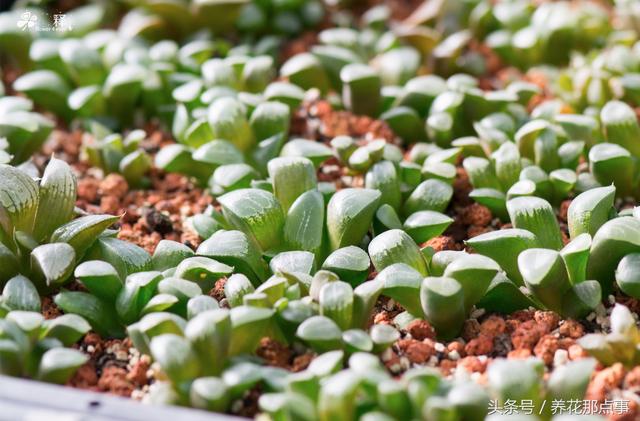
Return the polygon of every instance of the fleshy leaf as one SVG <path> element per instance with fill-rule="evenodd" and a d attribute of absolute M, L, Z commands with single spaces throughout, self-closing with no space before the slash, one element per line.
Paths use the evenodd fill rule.
<path fill-rule="evenodd" d="M 350 245 L 357 245 L 362 239 L 369 229 L 376 209 L 382 193 L 375 190 L 367 189 L 363 189 L 347 188 L 339 191 L 332 196 L 327 208 L 327 226 L 330 244 L 333 250 Z"/>

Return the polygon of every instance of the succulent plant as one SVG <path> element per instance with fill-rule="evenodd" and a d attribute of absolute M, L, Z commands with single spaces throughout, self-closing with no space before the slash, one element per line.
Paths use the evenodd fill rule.
<path fill-rule="evenodd" d="M 18 274 L 26 276 L 25 282 L 33 283 L 41 292 L 60 286 L 68 281 L 75 267 L 91 250 L 96 243 L 114 240 L 106 238 L 105 230 L 117 221 L 119 217 L 107 215 L 87 215 L 74 219 L 74 209 L 76 197 L 76 179 L 67 163 L 52 157 L 41 178 L 36 181 L 27 173 L 17 168 L 4 164 L 0 166 L 0 223 L 0 255 L 3 261 L 0 279 L 3 283 Z"/>
<path fill-rule="evenodd" d="M 504 60 L 517 66 L 525 68 L 539 63 L 562 64 L 568 61 L 572 52 L 585 50 L 601 43 L 611 29 L 609 21 L 604 18 L 602 8 L 585 2 L 569 12 L 566 4 L 546 4 L 536 8 L 531 1 L 518 1 L 492 8 L 485 2 L 479 2 L 469 14 L 469 24 L 476 35 L 483 36 L 488 46 Z M 578 28 L 583 27 L 588 20 L 591 30 L 587 33 L 581 32 Z"/>
<path fill-rule="evenodd" d="M 635 9 L 624 1 L 607 8 L 587 2 L 539 4 L 531 0 L 450 2 L 429 2 L 399 22 L 388 4 L 377 5 L 359 17 L 347 2 L 241 0 L 139 1 L 126 4 L 124 16 L 105 3 L 74 9 L 69 32 L 46 34 L 16 27 L 17 13 L 0 14 L 0 51 L 22 72 L 12 85 L 0 88 L 0 373 L 64 383 L 88 357 L 71 347 L 91 329 L 106 339 L 128 337 L 139 351 L 150 356 L 158 369 L 146 400 L 232 413 L 247 394 L 259 391 L 258 410 L 272 420 L 493 420 L 530 418 L 488 415 L 490 405 L 525 400 L 532 405 L 532 419 L 555 419 L 544 400 L 582 400 L 596 363 L 591 358 L 556 365 L 547 376 L 541 360 L 496 359 L 488 366 L 483 387 L 460 370 L 445 379 L 436 368 L 415 366 L 402 373 L 381 363 L 407 339 L 411 321 L 426 320 L 441 342 L 458 338 L 473 309 L 502 313 L 531 308 L 554 311 L 564 318 L 582 319 L 602 309 L 602 298 L 616 292 L 640 299 L 640 211 L 625 207 L 639 196 L 640 127 L 635 110 L 640 104 L 640 60 Z M 77 186 L 71 166 L 51 156 L 41 178 L 29 158 L 40 149 L 55 126 L 65 130 L 84 129 L 83 158 L 106 173 L 119 172 L 144 196 L 152 168 L 186 175 L 213 199 L 207 210 L 180 221 L 204 240 L 195 248 L 165 238 L 152 254 L 116 235 L 117 216 L 89 215 L 75 208 Z M 620 362 L 630 368 L 639 364 L 637 321 L 627 308 L 617 304 L 611 314 L 611 332 L 582 337 L 578 343 L 605 366 Z M 458 219 L 464 172 L 473 187 L 469 196 L 510 227 L 465 239 L 468 250 L 433 250 L 429 241 L 447 231 L 458 243 Z M 270 365 L 261 350 L 273 343 L 316 355 L 307 368 L 297 373 Z M 141 127 L 171 134 L 175 141 L 147 147 Z M 66 314 L 46 321 L 40 314 L 45 294 Z M 313 46 L 306 39 L 284 41 L 322 22 Z M 395 317 L 387 324 L 372 315 L 382 305 Z M 528 74 L 500 72 L 501 67 L 516 66 Z M 333 117 L 349 120 L 347 129 L 331 124 Z M 568 198 L 566 225 L 558 221 Z M 34 9 L 35 18 L 46 24 L 46 14 Z M 104 19 L 111 29 L 96 30 Z"/>
<path fill-rule="evenodd" d="M 585 350 L 589 354 L 605 365 L 611 365 L 617 362 L 621 363 L 629 367 L 637 366 L 640 356 L 640 338 L 636 320 L 630 310 L 625 306 L 617 303 L 612 310 L 610 317 L 611 332 L 607 333 L 599 333 L 589 334 L 579 339 L 579 343 Z"/>
<path fill-rule="evenodd" d="M 32 297 L 22 294 L 15 281 L 13 286 L 6 285 L 3 294 L 2 308 L 7 307 L 12 308 L 7 313 L 3 313 L 0 319 L 0 374 L 12 376 L 33 378 L 41 381 L 62 384 L 66 383 L 76 370 L 88 360 L 87 356 L 80 351 L 69 347 L 90 330 L 88 323 L 80 317 L 73 315 L 64 315 L 52 320 L 45 320 L 39 310 L 40 302 L 38 296 Z M 36 304 L 38 309 L 33 311 Z"/>
<path fill-rule="evenodd" d="M 54 127 L 54 123 L 43 115 L 33 111 L 33 103 L 26 98 L 15 96 L 0 96 L 0 164 L 19 164 L 29 159 L 44 143 Z"/>
<path fill-rule="evenodd" d="M 83 140 L 83 151 L 88 162 L 94 167 L 102 168 L 105 173 L 121 173 L 125 178 L 129 186 L 134 187 L 147 187 L 150 183 L 147 174 L 151 168 L 152 163 L 149 155 L 140 146 L 140 142 L 145 138 L 146 134 L 143 130 L 134 130 L 124 138 L 119 134 L 111 134 L 99 139 L 86 134 Z"/>

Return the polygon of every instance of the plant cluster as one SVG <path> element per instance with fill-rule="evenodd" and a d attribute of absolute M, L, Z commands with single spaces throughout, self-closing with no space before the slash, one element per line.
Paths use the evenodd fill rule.
<path fill-rule="evenodd" d="M 637 322 L 633 315 L 628 308 L 620 304 L 616 304 L 612 311 L 610 318 L 611 332 L 606 334 L 589 334 L 580 339 L 580 345 L 591 355 L 603 364 L 609 365 L 619 362 L 630 367 L 637 366 L 640 360 L 640 333 L 638 330 Z"/>
<path fill-rule="evenodd" d="M 54 128 L 54 122 L 41 114 L 33 111 L 33 102 L 23 97 L 4 95 L 0 91 L 0 164 L 20 164 L 30 159 L 31 155 L 38 151 Z"/>
<path fill-rule="evenodd" d="M 114 172 L 122 174 L 130 187 L 147 187 L 151 183 L 147 176 L 152 166 L 152 160 L 148 153 L 139 146 L 147 134 L 142 130 L 136 130 L 132 131 L 124 137 L 117 133 L 109 133 L 101 126 L 96 123 L 92 135 L 85 133 L 83 141 L 83 152 L 88 163 L 94 167 L 101 168 L 106 174 Z"/>
<path fill-rule="evenodd" d="M 0 48 L 24 70 L 10 88 L 20 94 L 0 97 L 0 373 L 65 383 L 88 358 L 71 347 L 91 330 L 106 338 L 129 338 L 139 351 L 152 357 L 159 369 L 148 400 L 224 412 L 250 391 L 260 389 L 259 409 L 273 420 L 482 420 L 487 416 L 488 401 L 530 400 L 539 419 L 553 419 L 544 399 L 582 399 L 596 363 L 591 359 L 569 362 L 545 377 L 542 360 L 497 360 L 488 367 L 486 388 L 463 378 L 446 379 L 428 367 L 414 367 L 395 380 L 379 361 L 411 322 L 425 319 L 443 342 L 460 337 L 466 320 L 475 309 L 503 313 L 532 308 L 550 310 L 566 318 L 584 319 L 615 291 L 640 300 L 640 211 L 625 206 L 640 196 L 640 126 L 638 122 L 640 51 L 637 35 L 615 30 L 600 6 L 589 2 L 534 4 L 531 0 L 462 2 L 456 9 L 438 1 L 400 22 L 392 22 L 390 7 L 374 6 L 358 21 L 338 12 L 330 14 L 338 25 L 320 30 L 316 44 L 279 62 L 281 38 L 319 24 L 326 9 L 319 3 L 299 1 L 139 1 L 133 2 L 116 29 L 96 29 L 113 10 L 97 3 L 73 10 L 74 27 L 63 36 L 16 30 L 15 13 L 0 14 Z M 78 186 L 71 166 L 50 156 L 42 174 L 31 160 L 56 125 L 36 109 L 51 114 L 72 127 L 85 127 L 82 156 L 93 167 L 122 174 L 130 186 L 145 189 L 156 170 L 186 175 L 214 199 L 206 211 L 183 221 L 204 240 L 195 248 L 165 238 L 152 253 L 118 237 L 118 216 L 88 214 L 75 207 Z M 385 122 L 396 139 L 342 135 L 320 141 L 295 137 L 291 122 L 296 112 L 315 100 L 325 100 L 336 110 Z M 489 209 L 497 224 L 511 225 L 466 239 L 466 250 L 435 250 L 428 244 L 454 224 L 454 185 L 464 172 L 473 188 L 469 197 Z M 629 309 L 618 304 L 611 314 L 611 332 L 582 337 L 579 344 L 603 365 L 640 363 L 640 333 Z M 487 90 L 485 61 L 476 44 L 480 41 L 505 62 L 526 70 L 536 64 L 569 65 L 566 69 L 537 68 L 550 85 L 508 79 Z M 299 374 L 270 366 L 255 355 L 265 337 L 291 348 L 315 353 L 315 360 Z M 135 128 L 150 119 L 171 132 L 176 142 L 154 151 L 142 149 L 147 132 Z M 377 305 L 391 300 L 404 309 L 387 324 L 373 318 Z M 44 295 L 66 314 L 48 321 L 40 315 Z M 612 10 L 628 28 L 635 13 L 620 2 Z M 339 183 L 326 178 L 327 162 L 339 169 Z M 240 39 L 225 36 L 234 24 Z"/>

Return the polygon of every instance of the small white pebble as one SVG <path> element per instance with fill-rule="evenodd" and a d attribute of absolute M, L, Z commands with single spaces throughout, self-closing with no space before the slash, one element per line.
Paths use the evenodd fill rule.
<path fill-rule="evenodd" d="M 431 356 L 427 363 L 428 365 L 432 366 L 436 366 L 438 363 L 438 358 L 435 356 Z"/>
<path fill-rule="evenodd" d="M 236 400 L 232 403 L 231 407 L 231 411 L 235 413 L 239 412 L 242 409 L 243 405 L 243 401 L 241 400 Z"/>
<path fill-rule="evenodd" d="M 437 342 L 434 347 L 437 352 L 444 352 L 446 349 L 445 345 L 441 343 Z"/>
<path fill-rule="evenodd" d="M 568 351 L 563 349 L 559 349 L 555 351 L 553 363 L 554 367 L 557 367 L 566 364 L 568 360 Z"/>
<path fill-rule="evenodd" d="M 615 304 L 616 300 L 615 302 L 615 297 L 612 295 L 608 295 L 608 300 L 610 304 Z"/>
<path fill-rule="evenodd" d="M 95 347 L 93 345 L 89 345 L 87 348 L 87 352 L 89 353 L 93 353 L 95 351 Z"/>
<path fill-rule="evenodd" d="M 448 356 L 451 360 L 455 361 L 459 359 L 460 359 L 460 355 L 458 351 L 456 350 L 452 350 L 454 351 L 449 352 Z"/>
<path fill-rule="evenodd" d="M 481 355 L 477 357 L 479 361 L 483 363 L 487 361 L 488 357 L 485 355 Z"/>
<path fill-rule="evenodd" d="M 475 309 L 471 312 L 470 317 L 476 319 L 477 319 L 484 315 L 486 311 L 485 309 L 481 308 L 479 309 Z"/>
<path fill-rule="evenodd" d="M 596 316 L 595 312 L 591 312 L 586 318 L 586 320 L 591 322 L 592 321 L 596 318 Z"/>
<path fill-rule="evenodd" d="M 382 361 L 386 361 L 385 362 L 390 360 L 393 354 L 391 348 L 386 348 L 381 355 L 381 357 Z"/>
<path fill-rule="evenodd" d="M 385 305 L 384 306 L 385 309 L 389 311 L 394 309 L 393 308 L 395 307 L 395 303 L 393 299 L 389 299 Z"/>
<path fill-rule="evenodd" d="M 389 366 L 389 370 L 393 373 L 400 373 L 402 370 L 401 364 L 397 363 L 393 364 L 394 365 Z"/>
<path fill-rule="evenodd" d="M 133 390 L 131 394 L 131 398 L 135 400 L 142 400 L 146 394 L 141 390 L 135 389 L 137 390 Z"/>
<path fill-rule="evenodd" d="M 400 358 L 400 364 L 403 370 L 406 370 L 410 368 L 411 367 L 411 363 L 409 359 L 405 356 L 404 356 Z"/>

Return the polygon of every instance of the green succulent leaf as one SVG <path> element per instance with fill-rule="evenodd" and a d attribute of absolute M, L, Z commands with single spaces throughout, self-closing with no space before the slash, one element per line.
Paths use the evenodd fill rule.
<path fill-rule="evenodd" d="M 163 293 L 159 293 L 151 298 L 146 304 L 143 308 L 139 314 L 144 315 L 154 312 L 159 312 L 164 311 L 170 309 L 179 303 L 179 299 L 173 295 Z"/>
<path fill-rule="evenodd" d="M 280 203 L 285 213 L 287 212 L 298 197 L 309 190 L 315 189 L 317 184 L 315 168 L 312 162 L 306 158 L 298 157 L 280 157 L 269 160 L 268 167 L 268 173 L 272 181 L 274 194 Z"/>
<path fill-rule="evenodd" d="M 88 293 L 76 291 L 63 291 L 54 296 L 54 302 L 66 313 L 76 314 L 87 320 L 93 329 L 102 336 L 107 337 L 122 337 L 122 329 L 118 324 L 112 313 L 113 311 L 107 304 L 92 295 Z"/>
<path fill-rule="evenodd" d="M 210 296 L 206 295 L 200 295 L 190 299 L 187 304 L 187 317 L 189 321 L 199 314 L 211 310 L 215 310 L 220 308 L 220 305 L 216 299 Z M 154 299 L 151 299 L 150 304 Z M 176 301 L 171 304 L 175 304 Z"/>
<path fill-rule="evenodd" d="M 609 101 L 602 109 L 600 113 L 600 119 L 607 138 L 610 142 L 614 142 L 628 150 L 635 156 L 640 156 L 640 144 L 637 143 L 640 136 L 640 127 L 638 124 L 637 117 L 633 109 L 625 103 L 620 101 Z"/>
<path fill-rule="evenodd" d="M 193 407 L 210 411 L 221 412 L 225 412 L 229 405 L 230 401 L 227 388 L 224 382 L 220 379 L 216 377 L 202 377 L 195 380 L 192 384 L 190 390 L 190 402 Z"/>
<path fill-rule="evenodd" d="M 517 360 L 506 359 L 498 361 L 489 368 L 488 372 L 488 376 L 492 391 L 497 394 L 502 401 L 509 399 L 531 399 L 535 404 L 539 402 L 542 372 L 541 361 L 533 359 L 525 360 Z"/>
<path fill-rule="evenodd" d="M 216 100 L 209 106 L 208 113 L 208 120 L 213 132 L 214 138 L 229 140 L 239 149 L 244 152 L 252 148 L 255 143 L 255 139 L 248 121 L 247 121 L 245 108 L 237 99 L 229 97 L 223 97 Z"/>
<path fill-rule="evenodd" d="M 399 176 L 395 166 L 392 162 L 384 160 L 376 163 L 367 171 L 365 178 L 365 188 L 379 190 L 381 193 L 380 203 L 389 205 L 395 210 L 399 209 L 402 200 Z"/>
<path fill-rule="evenodd" d="M 405 231 L 395 229 L 384 232 L 373 239 L 370 243 L 368 248 L 372 263 L 378 272 L 395 263 L 404 263 L 416 270 L 424 276 L 428 274 L 427 264 L 422 253 L 417 245 Z"/>
<path fill-rule="evenodd" d="M 601 283 L 603 294 L 610 293 L 615 276 L 615 270 L 620 261 L 626 255 L 632 253 L 640 252 L 640 220 L 628 216 L 613 219 L 603 224 L 593 237 L 589 260 L 587 267 L 587 279 L 594 279 Z"/>
<path fill-rule="evenodd" d="M 330 271 L 336 274 L 342 280 L 347 282 L 355 287 L 365 281 L 368 275 L 370 264 L 369 257 L 365 251 L 355 246 L 348 246 L 336 250 L 329 255 L 322 265 L 322 269 Z"/>
<path fill-rule="evenodd" d="M 341 281 L 336 281 L 325 284 L 320 291 L 319 300 L 320 314 L 333 320 L 338 326 L 342 330 L 348 329 L 351 324 L 353 311 L 353 289 L 348 283 Z"/>
<path fill-rule="evenodd" d="M 427 277 L 422 282 L 420 293 L 422 308 L 426 318 L 434 327 L 438 335 L 443 338 L 453 338 L 459 333 L 466 318 L 464 302 L 464 291 L 461 284 L 454 279 L 443 277 Z"/>
<path fill-rule="evenodd" d="M 517 261 L 518 256 L 521 252 L 530 248 L 538 247 L 538 238 L 528 230 L 512 228 L 486 233 L 466 240 L 466 244 L 472 247 L 479 253 L 495 260 L 507 274 L 509 278 L 519 283 L 523 282 L 519 271 Z"/>
<path fill-rule="evenodd" d="M 123 286 L 123 284 L 115 268 L 109 263 L 94 260 L 85 262 L 81 264 L 75 269 L 74 276 L 95 296 L 110 302 L 114 301 Z"/>
<path fill-rule="evenodd" d="M 154 270 L 160 271 L 175 267 L 186 258 L 193 257 L 195 253 L 187 246 L 179 242 L 163 239 L 157 245 L 152 256 L 152 266 Z"/>
<path fill-rule="evenodd" d="M 0 167 L 0 225 L 3 229 L 5 238 L 12 238 L 15 231 L 32 232 L 39 201 L 39 194 L 38 187 L 35 181 L 25 173 L 14 167 L 2 164 Z"/>
<path fill-rule="evenodd" d="M 635 171 L 635 166 L 633 158 L 630 152 L 621 146 L 611 143 L 601 143 L 594 146 L 589 152 L 589 168 L 595 179 L 600 185 L 604 186 L 613 184 L 617 195 L 623 197 L 632 194 L 635 187 L 634 175 Z"/>
<path fill-rule="evenodd" d="M 9 280 L 5 285 L 2 292 L 1 301 L 2 305 L 11 310 L 33 311 L 40 312 L 41 308 L 41 303 L 39 294 L 33 283 L 27 278 L 21 275 L 17 275 Z"/>
<path fill-rule="evenodd" d="M 626 294 L 635 298 L 640 298 L 640 253 L 632 253 L 623 257 L 620 261 L 616 269 L 615 276 L 616 282 L 619 288 Z"/>
<path fill-rule="evenodd" d="M 382 283 L 373 281 L 369 281 L 358 285 L 354 290 L 354 298 L 352 324 L 353 327 L 364 328 L 368 323 L 374 307 L 383 287 Z"/>
<path fill-rule="evenodd" d="M 167 333 L 155 337 L 151 340 L 150 345 L 151 355 L 170 379 L 176 384 L 190 380 L 198 376 L 201 369 L 198 359 L 189 341 L 182 337 L 171 333 Z"/>
<path fill-rule="evenodd" d="M 583 399 L 592 374 L 595 368 L 596 362 L 592 359 L 581 359 L 583 360 L 572 361 L 557 368 L 551 375 L 547 383 L 549 391 L 549 395 L 554 399 L 564 400 L 577 399 Z"/>
<path fill-rule="evenodd" d="M 369 229 L 380 199 L 381 193 L 375 190 L 367 189 L 346 188 L 339 191 L 332 196 L 327 207 L 327 227 L 330 245 L 333 250 L 346 246 L 359 244 L 362 239 Z"/>
<path fill-rule="evenodd" d="M 273 320 L 274 310 L 270 309 L 242 305 L 231 309 L 230 314 L 232 327 L 231 338 L 231 342 L 229 348 L 229 355 L 233 356 L 243 353 L 249 353 L 254 351 L 262 337 L 267 335 Z"/>
<path fill-rule="evenodd" d="M 61 116 L 65 119 L 69 117 L 69 110 L 67 106 L 67 98 L 70 92 L 69 84 L 57 73 L 50 70 L 37 70 L 25 74 L 14 81 L 13 85 L 14 89 L 25 94 L 37 104 Z"/>
<path fill-rule="evenodd" d="M 440 180 L 434 179 L 428 179 L 418 185 L 407 199 L 403 207 L 404 213 L 407 216 L 419 211 L 428 210 L 439 212 L 445 212 L 453 194 L 453 188 L 448 184 Z"/>
<path fill-rule="evenodd" d="M 557 220 L 551 206 L 546 200 L 536 197 L 518 197 L 507 202 L 507 207 L 512 223 L 514 227 L 528 230 L 536 236 L 541 246 L 549 249 L 559 250 L 563 245 Z"/>
<path fill-rule="evenodd" d="M 332 149 L 323 144 L 312 140 L 296 138 L 288 141 L 283 147 L 280 153 L 280 156 L 285 157 L 303 157 L 307 158 L 313 162 L 316 168 L 317 168 L 325 161 L 333 155 Z"/>
<path fill-rule="evenodd" d="M 176 268 L 174 275 L 175 277 L 194 282 L 199 285 L 203 293 L 206 293 L 214 287 L 216 281 L 222 277 L 227 276 L 232 274 L 233 268 L 225 264 L 219 262 L 213 259 L 201 256 L 194 256 L 183 260 Z"/>
<path fill-rule="evenodd" d="M 614 186 L 593 188 L 580 194 L 571 202 L 567 212 L 567 218 L 570 236 L 574 238 L 584 233 L 589 233 L 592 237 L 598 230 L 608 219 L 614 202 L 616 189 Z"/>
<path fill-rule="evenodd" d="M 90 325 L 84 318 L 75 314 L 64 314 L 53 319 L 44 321 L 41 338 L 54 338 L 59 340 L 64 346 L 68 347 L 74 344 L 92 329 Z"/>
<path fill-rule="evenodd" d="M 61 226 L 54 231 L 50 238 L 50 242 L 55 242 L 66 243 L 70 245 L 75 249 L 76 255 L 79 258 L 84 255 L 87 250 L 94 242 L 103 231 L 113 224 L 118 221 L 119 217 L 108 215 L 88 215 L 73 220 Z"/>
<path fill-rule="evenodd" d="M 39 202 L 33 232 L 34 237 L 39 241 L 46 239 L 59 226 L 69 221 L 72 217 L 77 191 L 75 178 L 68 164 L 61 160 L 52 158 L 45 170 L 42 178 L 40 182 L 39 193 Z"/>
<path fill-rule="evenodd" d="M 528 309 L 530 307 L 535 307 L 536 305 L 532 300 L 523 293 L 517 284 L 513 282 L 503 274 L 499 273 L 491 282 L 485 294 L 476 305 L 476 307 L 486 309 L 484 310 L 505 314 L 509 314 L 518 310 Z"/>
<path fill-rule="evenodd" d="M 496 216 L 503 221 L 505 221 L 509 219 L 506 207 L 506 195 L 502 192 L 498 190 L 489 188 L 480 188 L 472 190 L 469 194 L 469 197 L 480 204 L 487 207 L 491 211 L 492 215 Z"/>
<path fill-rule="evenodd" d="M 403 225 L 404 230 L 412 237 L 415 242 L 419 244 L 427 241 L 442 234 L 453 221 L 453 219 L 439 212 L 426 210 L 413 213 L 406 219 Z"/>
<path fill-rule="evenodd" d="M 325 204 L 321 193 L 314 190 L 304 192 L 293 202 L 289 209 L 285 218 L 284 227 L 284 240 L 290 247 L 313 252 L 318 253 L 322 245 L 325 213 Z"/>
<path fill-rule="evenodd" d="M 518 265 L 526 286 L 530 289 L 536 298 L 547 308 L 557 312 L 561 312 L 562 306 L 562 298 L 565 292 L 571 288 L 565 264 L 560 254 L 554 250 L 534 248 L 526 250 L 519 254 L 518 259 Z"/>
<path fill-rule="evenodd" d="M 78 368 L 88 361 L 89 357 L 81 352 L 77 350 L 65 348 L 56 348 L 46 351 L 42 357 L 38 369 L 38 379 L 42 381 L 54 383 L 63 384 L 73 375 Z"/>
<path fill-rule="evenodd" d="M 47 286 L 54 286 L 63 284 L 69 277 L 72 273 L 75 266 L 76 258 L 76 254 L 74 248 L 68 244 L 64 243 L 53 243 L 41 245 L 35 248 L 31 253 L 31 265 L 33 272 L 45 279 Z"/>
<path fill-rule="evenodd" d="M 196 254 L 214 259 L 227 265 L 234 267 L 236 271 L 245 275 L 255 284 L 259 284 L 259 281 L 266 279 L 267 275 L 266 265 L 261 258 L 261 254 L 258 248 L 249 238 L 246 234 L 241 231 L 231 230 L 219 230 L 213 234 L 210 238 L 202 243 L 197 249 Z"/>
<path fill-rule="evenodd" d="M 199 314 L 188 322 L 185 329 L 185 336 L 190 342 L 194 351 L 199 358 L 203 373 L 206 375 L 217 375 L 222 371 L 224 362 L 228 352 L 231 341 L 231 337 L 232 325 L 229 311 L 224 309 L 210 310 Z"/>
<path fill-rule="evenodd" d="M 259 141 L 281 134 L 287 135 L 289 131 L 290 117 L 290 111 L 288 106 L 284 103 L 273 101 L 268 101 L 259 104 L 251 114 L 250 123 L 252 129 L 256 137 Z"/>
<path fill-rule="evenodd" d="M 580 319 L 585 317 L 595 309 L 602 300 L 602 289 L 598 281 L 588 280 L 572 286 L 564 295 L 562 301 L 563 302 L 562 315 L 566 317 L 570 317 L 576 319 Z"/>
<path fill-rule="evenodd" d="M 296 336 L 306 343 L 319 353 L 325 352 L 337 349 L 342 347 L 342 333 L 339 326 L 330 318 L 323 316 L 314 316 L 304 321 L 297 329 Z"/>
<path fill-rule="evenodd" d="M 422 283 L 423 275 L 413 268 L 403 263 L 398 263 L 388 266 L 379 272 L 374 281 L 379 282 L 383 285 L 382 294 L 391 298 L 398 302 L 403 308 L 413 315 L 418 316 L 422 316 L 422 310 L 420 300 L 420 288 Z"/>
<path fill-rule="evenodd" d="M 130 275 L 127 277 L 123 288 L 121 288 L 115 300 L 115 309 L 120 319 L 126 324 L 130 324 L 136 321 L 141 315 L 144 308 L 151 299 L 162 277 L 161 272 L 141 272 Z"/>
<path fill-rule="evenodd" d="M 268 250 L 275 247 L 280 243 L 284 221 L 283 211 L 275 196 L 267 191 L 255 189 L 241 189 L 226 194 L 218 198 L 226 218 L 231 224 L 253 238 L 260 245 L 263 250 Z"/>
<path fill-rule="evenodd" d="M 269 266 L 273 274 L 284 273 L 299 273 L 310 274 L 315 271 L 315 257 L 312 253 L 304 251 L 290 251 L 288 252 L 281 252 L 272 258 L 269 263 Z"/>
<path fill-rule="evenodd" d="M 363 114 L 371 116 L 377 115 L 379 111 L 381 82 L 380 78 L 372 68 L 366 65 L 358 63 L 353 63 L 345 66 L 340 70 L 340 79 L 342 83 L 342 95 L 345 106 L 350 110 L 356 114 Z"/>
<path fill-rule="evenodd" d="M 591 237 L 588 233 L 584 233 L 577 236 L 560 251 L 561 256 L 565 263 L 569 277 L 570 282 L 574 285 L 586 280 L 586 271 L 591 244 Z"/>
<path fill-rule="evenodd" d="M 485 256 L 474 254 L 464 254 L 450 263 L 445 270 L 443 276 L 452 278 L 459 282 L 463 290 L 465 310 L 470 311 L 472 306 L 478 302 L 484 295 L 492 281 L 501 268 L 493 259 Z"/>
<path fill-rule="evenodd" d="M 87 253 L 86 258 L 88 259 L 101 260 L 111 264 L 118 272 L 121 279 L 125 279 L 127 275 L 146 270 L 151 266 L 151 256 L 142 248 L 131 243 L 116 238 L 106 237 L 100 237 L 95 242 L 91 248 Z"/>
<path fill-rule="evenodd" d="M 400 339 L 400 333 L 393 326 L 385 324 L 374 324 L 370 330 L 370 335 L 372 340 L 374 344 L 374 353 L 380 353 L 387 349 L 395 342 Z"/>

